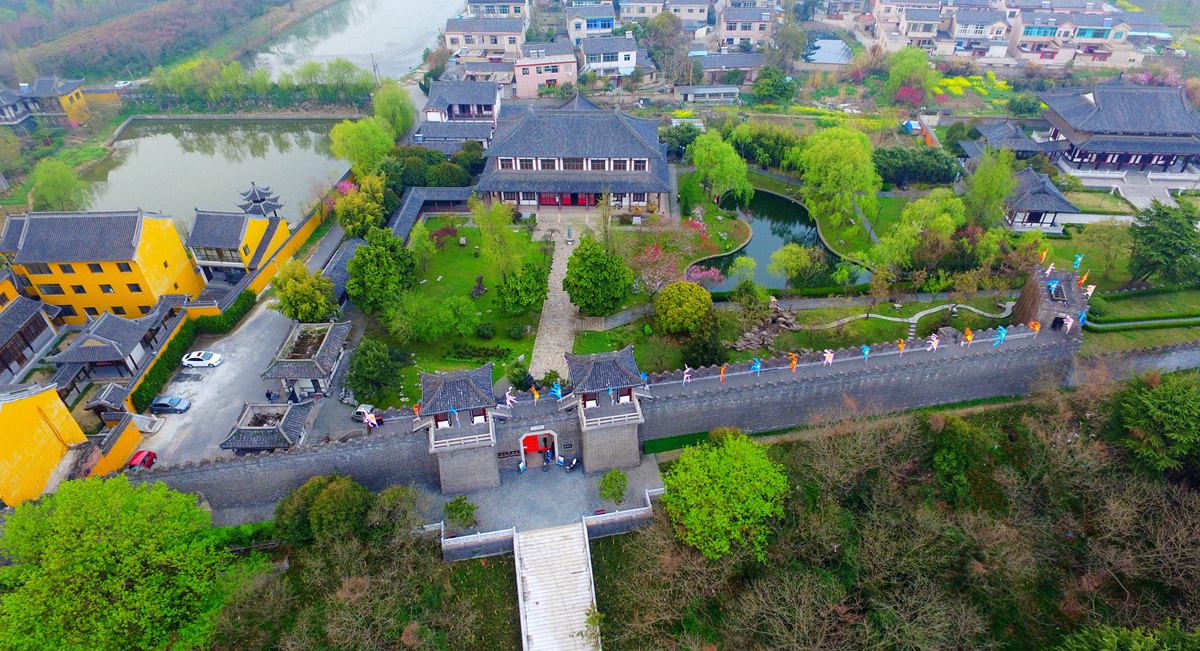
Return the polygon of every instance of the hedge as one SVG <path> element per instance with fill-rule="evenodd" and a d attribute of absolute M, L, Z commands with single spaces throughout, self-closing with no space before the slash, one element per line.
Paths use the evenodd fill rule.
<path fill-rule="evenodd" d="M 225 527 L 217 527 L 207 530 L 204 537 L 211 541 L 215 547 L 248 547 L 274 541 L 274 522 L 264 522 Z"/>
<path fill-rule="evenodd" d="M 1101 324 L 1112 323 L 1119 323 L 1138 322 L 1171 319 L 1178 319 L 1200 317 L 1200 311 L 1192 311 L 1187 312 L 1128 316 L 1098 316 L 1094 315 L 1089 312 L 1088 321 Z"/>
<path fill-rule="evenodd" d="M 232 331 L 257 303 L 257 297 L 254 292 L 247 290 L 242 292 L 230 308 L 218 316 L 204 316 L 197 318 L 195 322 L 199 332 L 211 334 L 226 334 Z"/>
<path fill-rule="evenodd" d="M 1189 284 L 1158 286 L 1144 289 L 1110 292 L 1097 295 L 1108 300 L 1120 300 L 1124 298 L 1145 295 L 1153 295 L 1200 288 L 1200 283 L 1193 283 Z"/>
<path fill-rule="evenodd" d="M 1138 330 L 1144 330 L 1170 328 L 1200 328 L 1200 322 L 1184 323 L 1158 323 L 1134 324 L 1101 328 L 1094 326 L 1090 320 L 1083 326 L 1086 331 L 1100 333 L 1116 332 Z"/>
<path fill-rule="evenodd" d="M 185 321 L 167 347 L 162 351 L 149 369 L 145 373 L 141 382 L 131 397 L 135 413 L 141 413 L 159 393 L 170 378 L 193 343 L 196 335 L 197 325 L 192 321 Z"/>

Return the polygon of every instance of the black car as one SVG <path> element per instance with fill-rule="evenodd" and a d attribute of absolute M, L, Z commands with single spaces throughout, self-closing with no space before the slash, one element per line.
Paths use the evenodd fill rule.
<path fill-rule="evenodd" d="M 149 410 L 152 414 L 175 413 L 182 413 L 187 411 L 191 406 L 189 401 L 180 397 L 166 396 L 160 396 L 153 401 L 149 406 Z"/>

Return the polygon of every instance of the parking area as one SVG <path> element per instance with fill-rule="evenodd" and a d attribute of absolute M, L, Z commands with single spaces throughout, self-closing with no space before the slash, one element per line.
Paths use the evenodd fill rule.
<path fill-rule="evenodd" d="M 141 449 L 156 451 L 160 464 L 171 465 L 231 454 L 220 449 L 219 445 L 227 436 L 241 410 L 244 401 L 264 402 L 266 389 L 280 390 L 278 381 L 265 381 L 260 378 L 290 330 L 289 319 L 260 303 L 245 319 L 237 330 L 223 337 L 206 336 L 198 338 L 193 350 L 209 350 L 221 354 L 224 360 L 221 366 L 214 368 L 181 369 L 163 391 L 163 395 L 178 396 L 188 399 L 192 405 L 188 413 L 161 415 L 164 422 L 158 432 L 146 438 Z"/>

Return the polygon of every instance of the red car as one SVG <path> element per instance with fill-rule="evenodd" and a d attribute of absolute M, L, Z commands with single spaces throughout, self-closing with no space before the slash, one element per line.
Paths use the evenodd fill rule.
<path fill-rule="evenodd" d="M 155 463 L 157 456 L 155 452 L 149 451 L 138 451 L 130 460 L 127 467 L 133 470 L 139 470 L 143 468 L 150 468 Z"/>

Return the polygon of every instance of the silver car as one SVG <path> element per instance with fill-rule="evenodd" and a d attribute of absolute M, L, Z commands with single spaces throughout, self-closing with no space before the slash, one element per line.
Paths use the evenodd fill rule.
<path fill-rule="evenodd" d="M 206 367 L 214 367 L 218 366 L 224 361 L 220 354 L 208 351 L 195 351 L 184 356 L 182 360 L 182 365 L 187 368 Z"/>

